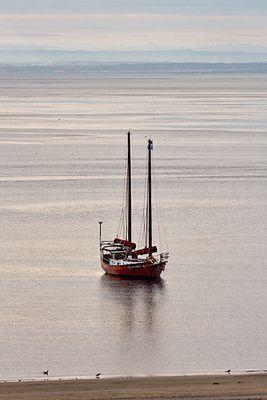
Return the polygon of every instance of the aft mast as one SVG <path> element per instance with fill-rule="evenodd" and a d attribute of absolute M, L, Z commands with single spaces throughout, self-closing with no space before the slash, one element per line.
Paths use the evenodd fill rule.
<path fill-rule="evenodd" d="M 132 240 L 131 241 L 132 231 L 132 210 L 131 181 L 131 143 L 130 138 L 131 134 L 130 129 L 127 134 L 128 136 L 128 154 L 127 173 L 127 195 L 128 215 L 128 235 L 127 239 L 130 243 Z"/>
<path fill-rule="evenodd" d="M 152 256 L 152 188 L 151 169 L 151 151 L 153 148 L 153 142 L 150 138 L 148 141 L 148 230 L 149 252 L 149 256 Z"/>

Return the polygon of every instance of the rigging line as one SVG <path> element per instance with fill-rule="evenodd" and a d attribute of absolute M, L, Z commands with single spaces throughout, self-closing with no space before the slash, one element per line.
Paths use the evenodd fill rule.
<path fill-rule="evenodd" d="M 147 228 L 148 204 L 147 198 L 148 186 L 148 179 L 147 175 L 145 175 L 144 184 L 143 206 L 143 210 L 142 223 L 140 233 L 141 238 L 140 247 L 146 247 L 147 245 Z M 147 170 L 147 165 L 146 168 Z"/>
<path fill-rule="evenodd" d="M 165 221 L 163 209 L 160 198 L 159 191 L 158 187 L 159 187 L 157 178 L 155 173 L 155 181 L 154 179 L 155 185 L 155 191 L 156 199 L 158 203 L 159 218 L 161 222 L 161 232 L 163 232 L 164 239 L 166 248 L 166 251 L 169 251 L 167 238 L 166 234 Z"/>
<path fill-rule="evenodd" d="M 160 218 L 160 204 L 158 190 L 158 181 L 156 175 L 157 174 L 153 174 L 153 192 L 155 200 L 155 211 L 157 223 L 157 228 L 158 232 L 160 249 L 164 248 L 163 247 L 162 239 L 162 235 L 161 226 L 162 222 Z M 153 170 L 155 170 L 154 164 L 154 160 L 152 161 L 153 165 Z"/>
<path fill-rule="evenodd" d="M 140 248 L 145 242 L 146 220 L 146 202 L 147 182 L 147 178 L 145 178 L 144 181 L 143 199 L 142 206 L 142 218 L 140 226 L 138 244 Z"/>
<path fill-rule="evenodd" d="M 122 235 L 125 239 L 128 237 L 128 209 L 129 205 L 128 190 L 129 185 L 128 164 L 128 145 L 127 143 L 127 147 L 125 159 L 125 165 L 124 184 L 123 197 L 122 206 L 120 228 Z M 130 147 L 130 158 L 132 161 L 132 147 Z M 132 162 L 131 164 L 131 170 L 132 168 Z"/>
<path fill-rule="evenodd" d="M 169 252 L 168 242 L 167 239 L 165 223 L 165 219 L 163 209 L 161 205 L 160 199 L 159 197 L 159 201 L 160 207 L 159 207 L 162 223 L 162 229 L 163 231 L 166 251 Z"/>
<path fill-rule="evenodd" d="M 166 251 L 169 251 L 168 243 L 167 239 L 165 223 L 165 219 L 163 209 L 161 205 L 160 198 L 159 199 L 159 206 L 160 218 L 162 222 L 161 223 L 162 230 L 164 238 L 165 246 Z"/>
<path fill-rule="evenodd" d="M 121 211 L 118 230 L 117 236 L 123 235 L 122 236 L 124 237 L 127 227 L 125 228 L 125 232 L 123 232 L 124 228 L 126 224 L 126 200 L 127 182 L 127 167 L 126 169 L 127 163 L 127 158 L 125 158 L 125 168 L 124 166 L 125 173 L 123 179 L 123 190 L 121 204 Z"/>
<path fill-rule="evenodd" d="M 160 249 L 164 248 L 163 247 L 162 239 L 162 235 L 160 222 L 159 203 L 156 189 L 154 189 L 155 196 L 155 200 L 156 208 L 155 206 L 157 225 L 159 240 Z M 155 181 L 154 184 L 155 186 Z"/>

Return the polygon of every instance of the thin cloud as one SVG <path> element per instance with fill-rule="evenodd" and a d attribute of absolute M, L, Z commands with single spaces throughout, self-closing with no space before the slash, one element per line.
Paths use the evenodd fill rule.
<path fill-rule="evenodd" d="M 45 2 L 40 0 L 10 0 L 0 5 L 0 48 L 55 49 L 69 50 L 73 49 L 89 51 L 94 50 L 122 50 L 159 49 L 163 50 L 176 49 L 188 49 L 195 50 L 203 48 L 207 49 L 232 48 L 243 50 L 246 46 L 267 49 L 266 39 L 267 35 L 267 1 L 257 0 L 230 0 L 196 0 L 136 0 L 133 4 L 127 0 L 74 0 L 49 0 Z M 19 13 L 22 7 L 24 12 Z"/>
<path fill-rule="evenodd" d="M 55 16 L 45 15 L 30 15 L 23 15 L 1 16 L 0 20 L 3 33 L 2 38 L 9 36 L 17 38 L 18 45 L 27 39 L 30 48 L 32 39 L 35 43 L 38 36 L 47 37 L 46 46 L 55 45 L 67 47 L 71 37 L 75 37 L 77 48 L 109 48 L 112 44 L 118 47 L 121 42 L 123 48 L 134 46 L 135 48 L 142 47 L 145 43 L 150 41 L 162 47 L 166 42 L 166 47 L 170 48 L 183 47 L 198 48 L 202 46 L 213 45 L 215 41 L 221 41 L 227 44 L 238 39 L 242 44 L 247 40 L 254 40 L 256 45 L 262 44 L 263 39 L 265 40 L 267 33 L 267 16 L 261 16 L 257 18 L 242 16 L 235 17 L 219 16 L 193 16 L 161 15 L 157 14 L 152 16 L 148 14 L 139 15 L 133 14 L 99 15 L 101 14 L 90 15 L 76 14 L 72 16 L 68 15 Z M 49 38 L 56 39 L 59 43 L 49 42 Z M 0 37 L 1 48 L 5 41 Z M 86 46 L 86 39 L 89 44 Z"/>
<path fill-rule="evenodd" d="M 1 1 L 0 8 L 0 13 L 17 13 L 21 14 L 34 13 L 34 14 L 45 13 L 55 14 L 80 12 L 85 13 L 115 13 L 119 12 L 128 13 L 161 13 L 172 13 L 192 15 L 258 15 L 267 14 L 267 4 L 266 0 L 136 0 L 132 2 L 125 0 L 45 0 L 11 0 L 7 1 Z"/>

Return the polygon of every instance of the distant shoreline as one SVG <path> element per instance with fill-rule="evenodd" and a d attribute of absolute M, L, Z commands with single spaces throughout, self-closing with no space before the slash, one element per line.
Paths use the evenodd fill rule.
<path fill-rule="evenodd" d="M 27 74 L 32 74 L 36 73 L 43 74 L 77 74 L 101 74 L 105 73 L 120 74 L 180 74 L 193 73 L 210 74 L 223 73 L 228 74 L 245 73 L 256 74 L 260 73 L 267 74 L 267 62 L 235 63 L 227 63 L 223 62 L 217 63 L 189 62 L 183 62 L 179 63 L 175 62 L 91 62 L 58 62 L 44 63 L 40 62 L 26 63 L 2 63 L 0 65 L 0 74 L 16 73 Z"/>
<path fill-rule="evenodd" d="M 96 379 L 58 380 L 52 380 L 29 382 L 5 383 L 0 383 L 0 400 L 33 400 L 37 398 L 40 400 L 51 400 L 56 398 L 57 400 L 70 399 L 80 400 L 135 399 L 204 399 L 253 399 L 255 398 L 263 400 L 267 399 L 267 374 L 262 373 L 258 374 L 254 374 L 231 375 L 232 374 L 218 375 L 211 375 L 168 377 L 139 377 Z"/>

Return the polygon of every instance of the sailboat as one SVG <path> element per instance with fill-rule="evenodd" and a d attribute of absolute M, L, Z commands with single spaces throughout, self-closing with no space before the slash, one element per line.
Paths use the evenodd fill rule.
<path fill-rule="evenodd" d="M 165 268 L 170 253 L 158 253 L 157 246 L 153 245 L 152 226 L 153 221 L 152 210 L 152 188 L 151 165 L 151 153 L 153 149 L 153 141 L 149 138 L 147 147 L 148 151 L 147 191 L 146 234 L 147 242 L 145 246 L 136 250 L 136 245 L 132 240 L 132 218 L 131 167 L 131 132 L 127 131 L 127 178 L 126 197 L 127 219 L 127 228 L 125 233 L 125 237 L 121 238 L 117 237 L 110 241 L 102 241 L 102 221 L 99 221 L 100 251 L 100 257 L 101 265 L 106 274 L 132 278 L 147 279 L 155 279 L 161 275 Z"/>

